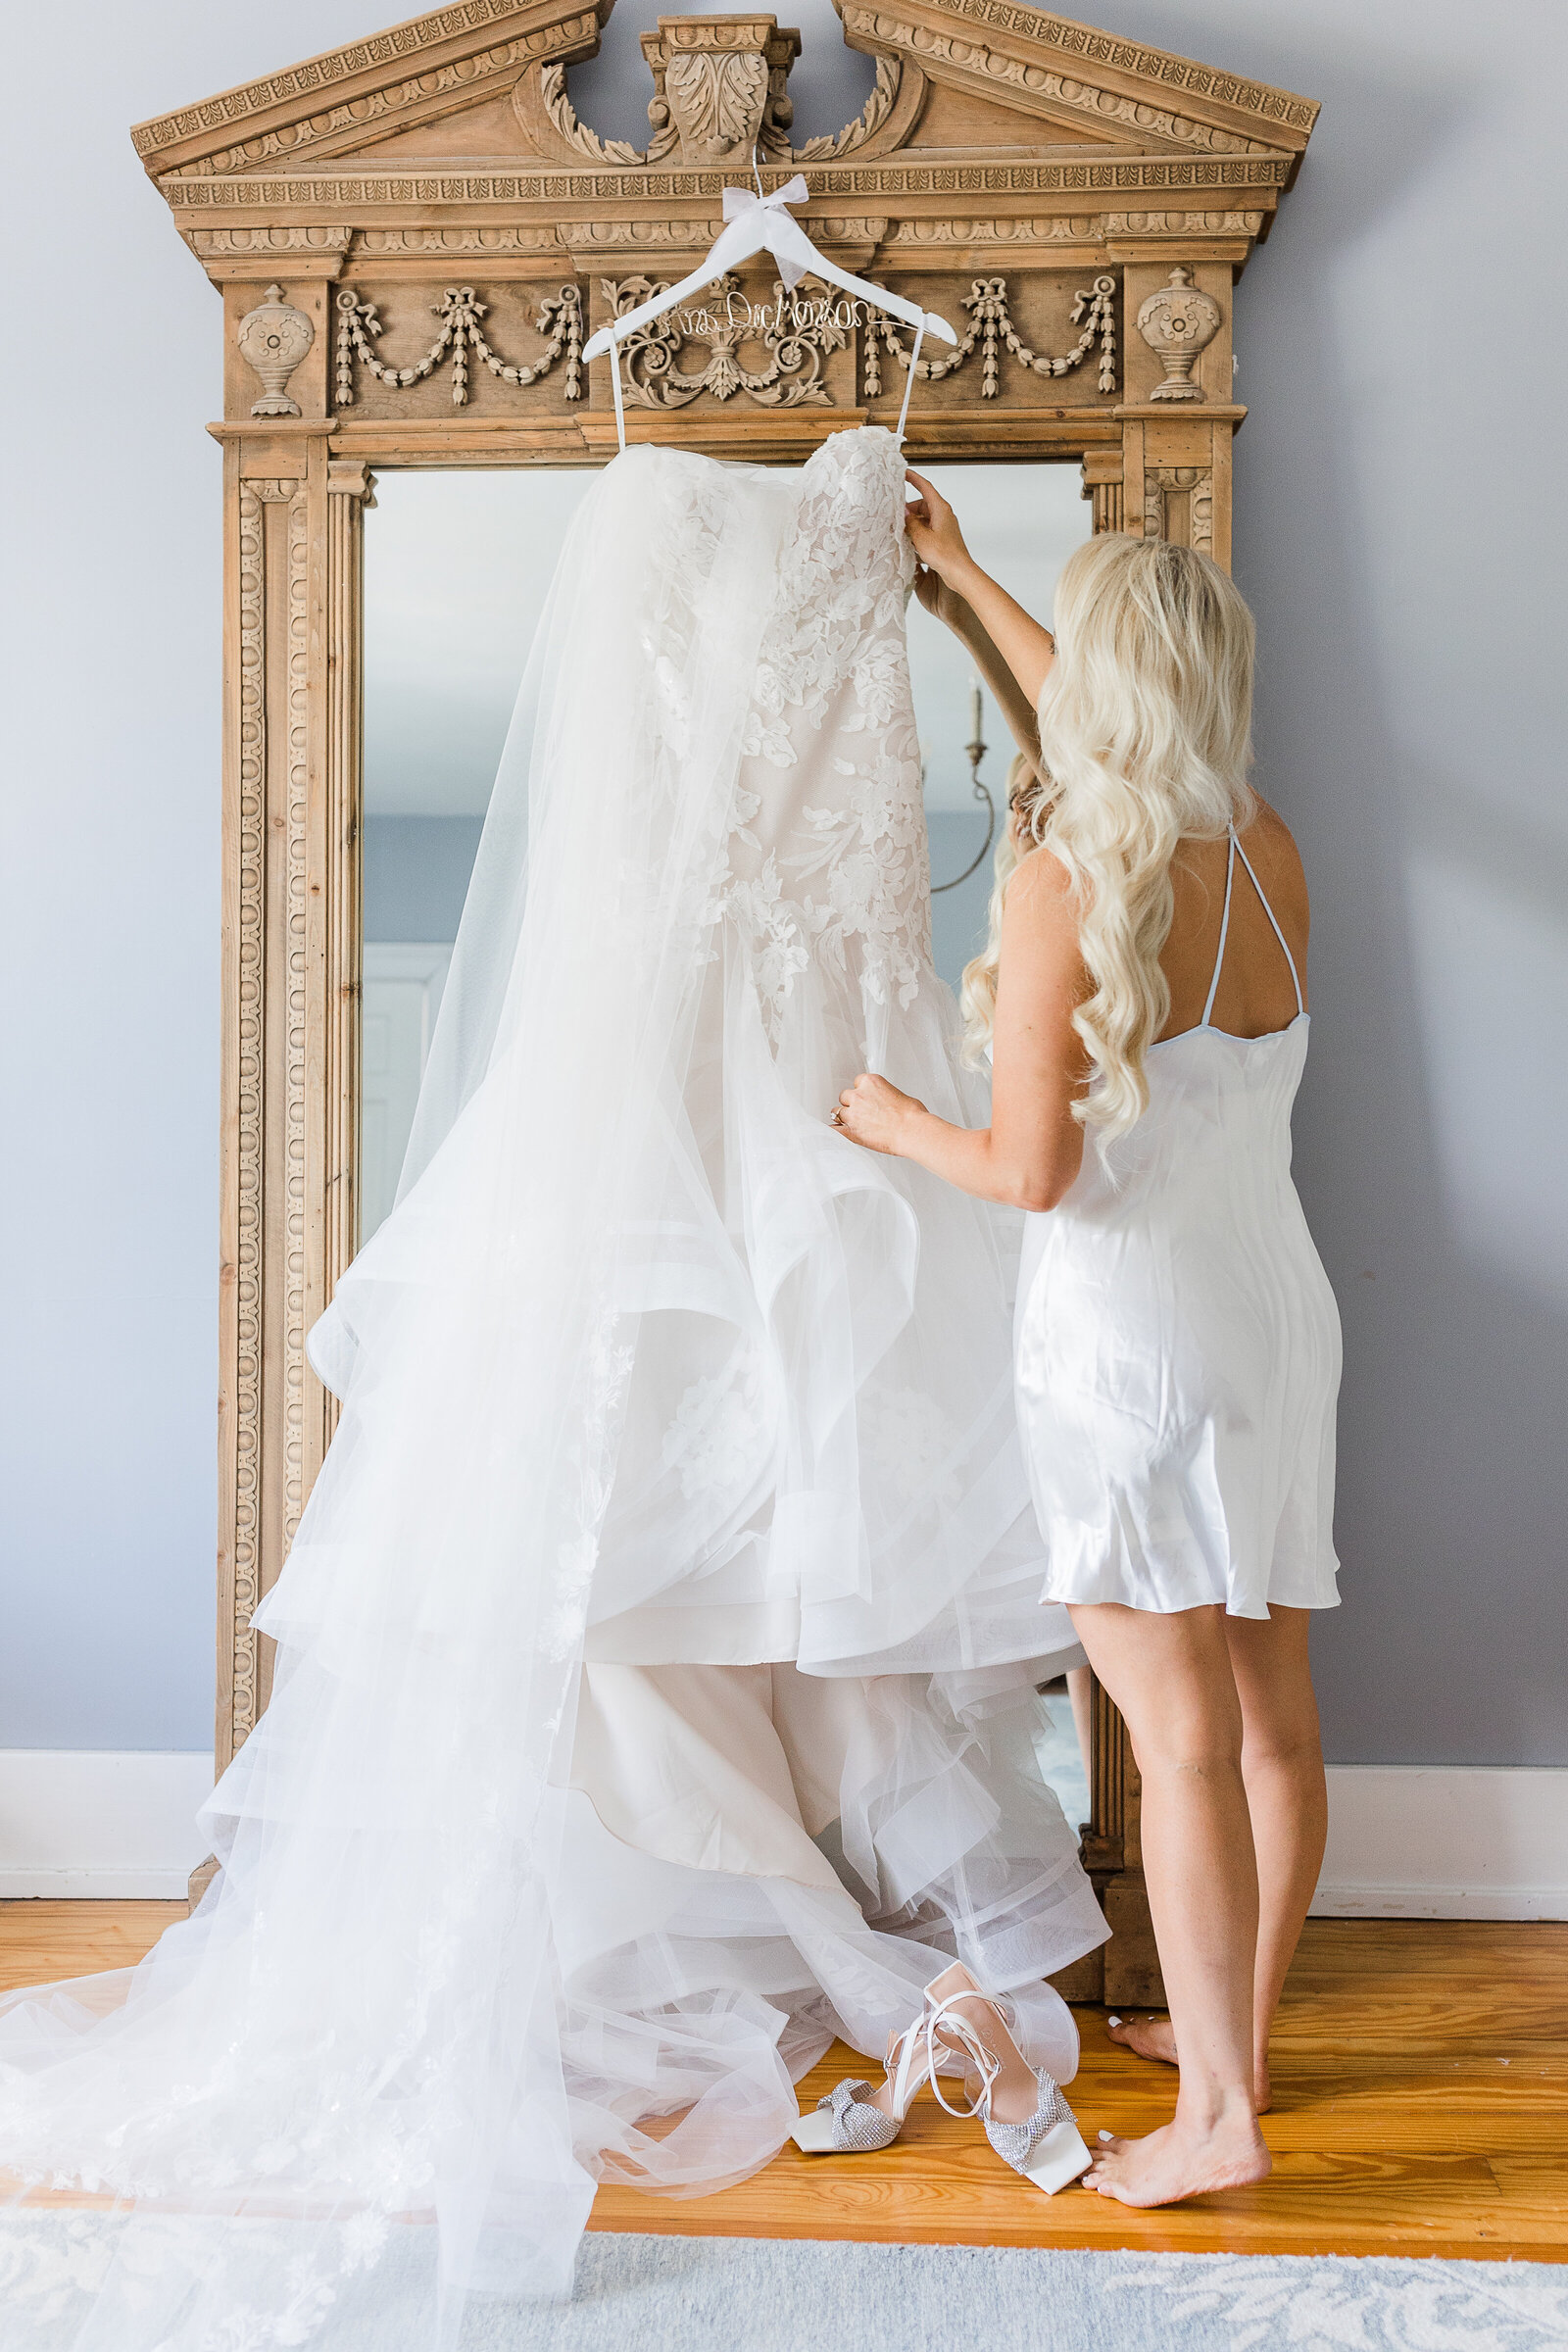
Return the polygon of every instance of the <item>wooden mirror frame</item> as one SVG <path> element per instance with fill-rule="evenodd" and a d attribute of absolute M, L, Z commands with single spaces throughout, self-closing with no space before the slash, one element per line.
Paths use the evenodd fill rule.
<path fill-rule="evenodd" d="M 305 1338 L 357 1247 L 364 514 L 377 466 L 596 465 L 615 450 L 609 366 L 582 368 L 579 351 L 627 281 L 684 274 L 719 232 L 721 194 L 760 152 L 765 186 L 806 170 L 811 202 L 801 216 L 825 254 L 946 314 L 965 339 L 915 387 L 906 443 L 912 461 L 1077 460 L 1096 529 L 1178 537 L 1230 561 L 1233 288 L 1297 170 L 1318 112 L 1314 102 L 1004 0 L 837 0 L 847 42 L 877 62 L 872 97 L 843 132 L 793 146 L 787 78 L 801 40 L 768 16 L 666 17 L 641 42 L 654 79 L 647 151 L 602 139 L 574 114 L 564 69 L 595 53 L 613 0 L 457 0 L 457 4 L 135 128 L 136 149 L 224 303 L 223 598 L 221 1235 L 217 1766 L 223 1769 L 267 1704 L 271 1649 L 250 1619 L 283 1565 L 337 1410 L 306 1362 Z M 742 292 L 765 314 L 742 345 L 719 311 L 681 354 L 657 340 L 627 366 L 629 431 L 720 457 L 798 462 L 830 431 L 897 417 L 904 367 L 871 322 L 771 312 L 770 266 L 748 272 Z M 1115 1936 L 1055 1981 L 1072 1999 L 1161 2000 L 1141 1862 L 1139 1778 L 1120 1717 L 1096 1687 L 1086 1861 Z"/>

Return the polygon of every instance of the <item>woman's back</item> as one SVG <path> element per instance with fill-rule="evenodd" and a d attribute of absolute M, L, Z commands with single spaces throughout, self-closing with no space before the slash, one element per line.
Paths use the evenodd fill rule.
<path fill-rule="evenodd" d="M 1240 843 L 1257 886 L 1238 859 L 1234 874 L 1228 923 L 1225 919 L 1228 840 L 1185 840 L 1179 844 L 1170 871 L 1176 906 L 1160 963 L 1171 992 L 1170 1013 L 1159 1035 L 1162 1042 L 1199 1026 L 1217 964 L 1218 982 L 1208 1018 L 1215 1029 L 1249 1039 L 1287 1027 L 1305 1004 L 1308 905 L 1305 877 L 1293 836 L 1278 813 L 1261 801 Z M 1271 908 L 1302 985 L 1299 1005 L 1289 960 L 1268 914 Z M 1225 930 L 1224 956 L 1218 955 L 1222 923 Z"/>

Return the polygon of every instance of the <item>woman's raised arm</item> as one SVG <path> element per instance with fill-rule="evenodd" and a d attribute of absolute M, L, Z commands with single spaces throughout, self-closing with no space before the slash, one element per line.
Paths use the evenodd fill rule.
<path fill-rule="evenodd" d="M 953 509 L 924 477 L 910 469 L 906 476 L 920 494 L 918 502 L 906 507 L 906 526 L 918 561 L 970 609 L 982 633 L 999 655 L 1027 701 L 1032 715 L 1054 656 L 1054 638 L 985 572 L 968 552 Z M 1022 743 L 1027 757 L 1038 756 L 1038 740 L 1032 752 Z"/>
<path fill-rule="evenodd" d="M 923 608 L 951 628 L 969 651 L 981 675 L 987 682 L 1021 754 L 1038 772 L 1040 759 L 1037 721 L 1033 708 L 1000 651 L 967 602 L 946 586 L 935 571 L 922 565 L 916 577 L 916 593 Z"/>

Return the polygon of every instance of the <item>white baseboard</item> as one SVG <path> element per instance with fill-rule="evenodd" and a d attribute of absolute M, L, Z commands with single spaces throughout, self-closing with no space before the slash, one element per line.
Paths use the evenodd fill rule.
<path fill-rule="evenodd" d="M 194 1819 L 214 1785 L 214 1758 L 208 1753 L 0 1749 L 0 1898 L 63 1898 L 177 1899 L 185 1895 L 190 1872 L 205 1858 L 207 1847 Z"/>
<path fill-rule="evenodd" d="M 1330 1822 L 1328 1849 L 1313 1911 L 1318 1916 L 1525 1920 L 1568 1918 L 1568 1768 L 1493 1768 L 1435 1766 L 1334 1766 L 1329 1769 Z M 209 1754 L 0 1749 L 0 1897 L 178 1898 L 207 1850 L 194 1820 L 213 1784 L 213 1761 Z"/>
<path fill-rule="evenodd" d="M 1524 1921 L 1568 1918 L 1568 1768 L 1365 1765 L 1328 1768 L 1330 1838 L 1312 1914 L 1320 1916 Z"/>

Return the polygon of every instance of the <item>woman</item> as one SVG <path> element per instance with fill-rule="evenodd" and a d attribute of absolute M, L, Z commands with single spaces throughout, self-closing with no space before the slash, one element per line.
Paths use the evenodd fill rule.
<path fill-rule="evenodd" d="M 1269 2027 L 1318 1875 L 1326 1831 L 1325 1784 L 1307 1655 L 1308 1610 L 1337 1602 L 1331 1523 L 1339 1319 L 1290 1179 L 1289 1115 L 1305 1050 L 1306 884 L 1288 827 L 1248 785 L 1253 627 L 1243 599 L 1211 561 L 1188 549 L 1112 535 L 1078 550 L 1057 584 L 1058 642 L 975 564 L 949 505 L 915 474 L 908 519 L 925 603 L 963 634 L 985 663 L 1042 778 L 1018 812 L 1021 859 L 1000 897 L 990 949 L 964 974 L 971 1042 L 994 1051 L 993 1123 L 981 1131 L 952 1126 L 873 1074 L 844 1092 L 834 1122 L 862 1146 L 909 1159 L 970 1193 L 1030 1211 L 1015 1331 L 1016 1402 L 1050 1563 L 1043 1598 L 1066 1602 L 1091 1664 L 1127 1720 L 1142 1778 L 1143 1855 L 1171 2022 L 1111 2031 L 1142 2054 L 1181 2062 L 1175 2120 L 1142 2140 L 1102 2139 L 1088 2184 L 1121 2201 L 1148 2206 L 1265 2178 Z"/>

